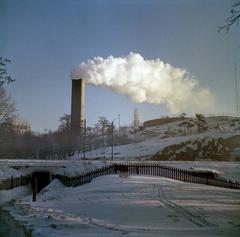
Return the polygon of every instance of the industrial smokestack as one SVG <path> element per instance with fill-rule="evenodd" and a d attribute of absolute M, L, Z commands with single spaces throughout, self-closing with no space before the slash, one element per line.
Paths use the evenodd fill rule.
<path fill-rule="evenodd" d="M 71 128 L 72 134 L 74 137 L 78 137 L 81 138 L 82 131 L 84 127 L 84 107 L 85 87 L 85 83 L 83 79 L 72 79 L 72 91 L 71 110 Z"/>

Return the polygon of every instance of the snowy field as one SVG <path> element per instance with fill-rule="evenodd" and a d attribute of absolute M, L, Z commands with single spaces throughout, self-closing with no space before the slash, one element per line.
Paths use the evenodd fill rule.
<path fill-rule="evenodd" d="M 54 180 L 51 184 L 41 191 L 37 198 L 37 202 L 31 203 L 31 195 L 26 187 L 1 192 L 2 197 L 10 196 L 15 196 L 15 201 L 11 201 L 7 207 L 15 218 L 32 230 L 32 237 L 48 237 L 67 236 L 72 237 L 89 236 L 93 237 L 122 236 L 147 236 L 151 237 L 158 236 L 181 236 L 185 237 L 189 236 L 240 236 L 240 191 L 221 188 L 204 185 L 184 183 L 183 182 L 162 178 L 133 176 L 125 178 L 121 178 L 117 176 L 104 176 L 93 180 L 91 183 L 76 187 L 65 187 L 58 180 Z"/>

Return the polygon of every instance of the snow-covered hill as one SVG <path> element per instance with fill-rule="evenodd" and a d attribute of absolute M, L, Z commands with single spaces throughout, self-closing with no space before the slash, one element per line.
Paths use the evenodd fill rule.
<path fill-rule="evenodd" d="M 128 136 L 132 142 L 130 144 L 114 146 L 114 158 L 123 159 L 136 159 L 140 160 L 144 159 L 148 159 L 164 150 L 167 147 L 178 144 L 182 144 L 181 149 L 184 150 L 184 144 L 188 144 L 193 148 L 198 143 L 204 143 L 198 147 L 204 147 L 205 142 L 211 140 L 214 144 L 215 140 L 218 144 L 220 139 L 228 139 L 237 135 L 240 135 L 240 118 L 222 116 L 220 117 L 212 117 L 206 118 L 207 128 L 205 131 L 200 131 L 195 120 L 197 119 L 191 119 L 191 123 L 195 124 L 191 127 L 186 127 L 181 125 L 182 121 L 176 121 L 152 127 L 147 127 L 136 133 L 129 133 Z M 112 152 L 111 147 L 104 147 L 99 149 L 90 151 L 85 154 L 86 158 L 103 158 L 110 159 Z M 222 159 L 226 161 L 230 157 L 230 153 L 239 145 L 237 143 L 233 146 L 227 147 L 227 141 L 223 144 L 219 144 L 215 147 L 218 154 L 227 151 L 227 158 Z M 78 154 L 71 158 L 76 159 L 82 158 L 84 154 Z M 201 155 L 201 159 L 209 159 L 206 152 Z M 168 159 L 173 159 L 172 155 L 167 158 L 165 156 L 164 160 Z M 195 156 L 192 160 L 198 159 Z"/>

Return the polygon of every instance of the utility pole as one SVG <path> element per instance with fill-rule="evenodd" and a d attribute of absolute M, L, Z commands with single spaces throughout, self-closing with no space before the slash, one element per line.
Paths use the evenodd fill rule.
<path fill-rule="evenodd" d="M 102 124 L 102 134 L 101 141 L 102 147 L 103 149 L 104 141 L 104 124 Z"/>
<path fill-rule="evenodd" d="M 237 77 L 237 73 L 236 62 L 234 65 L 234 69 L 235 83 L 236 97 L 236 104 L 237 116 L 239 114 L 239 110 L 238 95 L 238 88 Z"/>
<path fill-rule="evenodd" d="M 111 126 L 111 134 L 112 132 L 111 141 L 112 139 L 111 144 L 112 146 L 111 149 L 112 147 L 111 152 L 111 158 L 113 161 L 113 153 L 114 139 L 114 121 L 112 121 Z"/>
<path fill-rule="evenodd" d="M 120 130 L 120 114 L 118 114 L 118 130 Z"/>
<path fill-rule="evenodd" d="M 83 144 L 84 142 L 83 147 L 84 159 L 85 161 L 86 156 L 85 158 L 86 153 L 85 155 L 86 151 L 86 118 L 84 121 L 84 129 L 83 140 Z"/>

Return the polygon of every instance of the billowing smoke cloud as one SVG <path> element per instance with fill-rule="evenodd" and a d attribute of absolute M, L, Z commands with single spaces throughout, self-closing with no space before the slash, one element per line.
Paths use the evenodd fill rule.
<path fill-rule="evenodd" d="M 140 103 L 145 102 L 152 104 L 165 104 L 168 110 L 173 113 L 184 112 L 202 111 L 213 104 L 213 97 L 209 90 L 200 86 L 197 80 L 190 75 L 186 70 L 174 67 L 167 63 L 162 62 L 160 59 L 152 60 L 146 60 L 139 54 L 130 52 L 126 57 L 122 57 L 114 58 L 112 55 L 105 59 L 101 57 L 96 57 L 92 60 L 89 60 L 78 65 L 71 73 L 71 79 L 84 79 L 88 83 L 97 86 L 103 86 L 108 88 L 115 92 L 126 95 L 134 102 Z"/>

